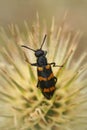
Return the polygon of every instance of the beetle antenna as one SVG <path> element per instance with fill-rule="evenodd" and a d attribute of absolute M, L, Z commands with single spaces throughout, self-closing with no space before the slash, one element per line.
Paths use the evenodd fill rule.
<path fill-rule="evenodd" d="M 41 45 L 40 49 L 42 49 L 44 43 L 46 39 L 47 35 L 45 34 L 44 38 Z"/>
<path fill-rule="evenodd" d="M 35 50 L 24 45 L 20 46 L 26 48 L 35 52 Z"/>

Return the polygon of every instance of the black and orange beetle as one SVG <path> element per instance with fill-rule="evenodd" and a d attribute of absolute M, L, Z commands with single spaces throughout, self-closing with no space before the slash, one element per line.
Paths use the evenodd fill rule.
<path fill-rule="evenodd" d="M 49 63 L 48 64 L 46 56 L 47 52 L 48 51 L 43 51 L 42 48 L 45 41 L 47 35 L 45 35 L 42 43 L 40 49 L 35 50 L 30 48 L 31 47 L 28 47 L 24 45 L 21 46 L 28 49 L 29 49 L 33 51 L 34 51 L 35 55 L 37 59 L 37 63 L 28 63 L 31 64 L 33 66 L 37 66 L 37 71 L 38 79 L 37 88 L 41 88 L 40 89 L 42 93 L 47 99 L 51 99 L 54 93 L 56 88 L 55 85 L 57 81 L 57 79 L 54 75 L 52 70 L 51 65 L 53 65 L 53 67 L 63 67 L 63 65 L 61 66 L 55 64 L 55 62 Z"/>

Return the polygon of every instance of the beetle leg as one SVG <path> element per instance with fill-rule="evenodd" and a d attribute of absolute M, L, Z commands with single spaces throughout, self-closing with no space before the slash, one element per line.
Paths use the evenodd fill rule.
<path fill-rule="evenodd" d="M 38 89 L 39 87 L 39 80 L 36 86 Z"/>
<path fill-rule="evenodd" d="M 57 81 L 57 79 L 58 78 L 54 77 L 55 84 Z"/>
<path fill-rule="evenodd" d="M 63 67 L 63 65 L 57 65 L 55 64 L 57 63 L 53 62 L 49 64 L 54 66 L 52 67 Z"/>
<path fill-rule="evenodd" d="M 37 66 L 37 63 L 29 63 L 33 66 Z"/>
<path fill-rule="evenodd" d="M 37 66 L 37 63 L 30 63 L 29 61 L 25 61 L 32 66 Z"/>
<path fill-rule="evenodd" d="M 32 66 L 37 66 L 37 63 L 30 63 L 25 53 L 24 52 L 25 61 Z"/>

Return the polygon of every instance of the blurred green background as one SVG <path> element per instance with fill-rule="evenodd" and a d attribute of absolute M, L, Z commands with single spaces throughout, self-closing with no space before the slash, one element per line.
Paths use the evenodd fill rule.
<path fill-rule="evenodd" d="M 68 16 L 67 20 L 71 25 L 74 28 L 78 30 L 79 29 L 84 33 L 83 36 L 82 41 L 81 39 L 80 45 L 81 51 L 85 50 L 87 51 L 87 17 L 87 0 L 0 0 L 0 26 L 6 26 L 8 24 L 12 23 L 23 24 L 24 20 L 28 20 L 30 24 L 35 21 L 36 13 L 38 11 L 41 20 L 45 19 L 49 25 L 53 16 L 57 17 L 56 18 L 56 22 L 57 21 L 63 20 L 62 19 L 66 10 L 68 10 Z"/>

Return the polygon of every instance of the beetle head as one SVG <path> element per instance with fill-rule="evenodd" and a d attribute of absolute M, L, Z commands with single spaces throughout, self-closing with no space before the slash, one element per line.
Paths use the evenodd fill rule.
<path fill-rule="evenodd" d="M 29 49 L 35 52 L 35 55 L 37 58 L 41 56 L 45 56 L 47 53 L 47 51 L 43 51 L 42 48 L 45 41 L 47 35 L 45 35 L 42 43 L 40 49 L 35 50 L 31 48 L 24 45 L 20 46 L 28 49 Z"/>
<path fill-rule="evenodd" d="M 47 53 L 47 51 L 44 51 L 40 49 L 39 49 L 35 51 L 35 55 L 36 57 L 45 56 Z"/>

